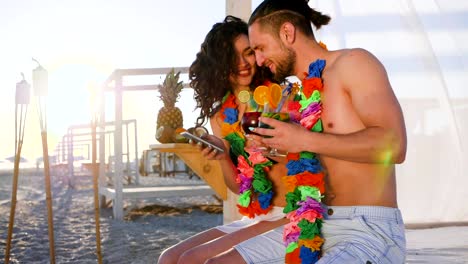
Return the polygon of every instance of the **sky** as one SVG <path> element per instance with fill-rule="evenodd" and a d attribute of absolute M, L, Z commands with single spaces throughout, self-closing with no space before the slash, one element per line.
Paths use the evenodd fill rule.
<path fill-rule="evenodd" d="M 20 81 L 22 72 L 30 84 L 32 71 L 37 65 L 31 58 L 36 58 L 49 72 L 48 95 L 46 99 L 46 110 L 49 154 L 53 154 L 54 149 L 70 125 L 85 124 L 91 120 L 90 105 L 91 87 L 99 86 L 116 68 L 188 67 L 194 59 L 205 36 L 213 24 L 222 20 L 225 15 L 225 0 L 134 0 L 84 0 L 78 1 L 60 0 L 20 0 L 14 1 L 0 0 L 0 121 L 2 125 L 0 132 L 0 159 L 14 155 L 15 143 L 15 84 Z M 441 67 L 449 93 L 457 97 L 468 97 L 467 81 L 468 48 L 468 5 L 466 1 L 433 1 L 413 0 L 423 26 L 409 18 L 406 1 L 388 0 L 376 2 L 372 0 L 346 1 L 311 1 L 311 3 L 334 18 L 326 31 L 317 33 L 318 40 L 324 40 L 330 49 L 362 46 L 378 56 L 387 68 L 395 91 L 398 97 L 444 96 L 442 87 L 433 73 L 434 64 L 425 62 L 433 49 Z M 157 111 L 162 106 L 155 91 L 124 92 L 123 119 L 137 119 L 139 152 L 158 142 L 154 139 Z M 22 156 L 33 161 L 42 155 L 41 132 L 38 117 L 39 112 L 33 96 L 28 112 Z M 185 129 L 193 126 L 197 113 L 191 89 L 184 89 L 180 101 L 176 104 L 183 112 Z M 113 120 L 114 113 L 112 95 L 108 94 L 106 98 L 106 120 Z M 163 82 L 160 76 L 148 80 L 151 84 Z M 256 7 L 262 1 L 252 0 L 252 8 Z M 424 44 L 425 39 L 431 41 L 429 46 Z"/>
<path fill-rule="evenodd" d="M 35 58 L 48 71 L 49 83 L 46 104 L 47 110 L 42 112 L 47 118 L 47 128 L 50 154 L 70 125 L 88 123 L 91 117 L 90 104 L 91 89 L 100 84 L 117 68 L 187 67 L 193 61 L 206 34 L 214 23 L 222 20 L 225 15 L 225 1 L 213 0 L 182 1 L 142 0 L 135 1 L 125 0 L 100 0 L 64 1 L 46 0 L 42 1 L 26 0 L 10 1 L 0 0 L 0 86 L 2 90 L 0 98 L 0 121 L 3 127 L 0 131 L 0 159 L 14 155 L 15 143 L 15 84 L 21 80 L 21 72 L 25 75 L 27 81 L 31 84 L 32 71 L 37 65 L 31 58 Z M 139 139 L 141 148 L 155 142 L 154 137 L 154 124 L 159 106 L 156 91 L 125 93 L 124 98 L 124 118 L 134 119 L 138 116 L 155 116 L 148 121 L 138 123 L 138 129 L 144 139 Z M 22 153 L 24 157 L 33 160 L 42 154 L 41 133 L 36 100 L 34 96 L 29 106 Z M 195 106 L 193 102 L 180 102 L 187 117 L 184 126 L 193 126 L 193 111 Z M 113 111 L 112 98 L 109 98 L 106 111 L 106 118 L 112 119 Z M 184 91 L 183 100 L 190 100 L 190 91 Z"/>

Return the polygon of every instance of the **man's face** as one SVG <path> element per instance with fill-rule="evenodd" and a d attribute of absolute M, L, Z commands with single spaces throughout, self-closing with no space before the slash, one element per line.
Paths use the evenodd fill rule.
<path fill-rule="evenodd" d="M 249 27 L 249 37 L 250 45 L 255 52 L 257 65 L 268 67 L 274 75 L 274 78 L 278 81 L 283 81 L 286 77 L 294 74 L 294 69 L 296 61 L 296 52 L 290 48 L 286 47 L 284 43 L 279 38 L 275 38 L 271 33 L 262 30 L 260 24 L 256 22 Z"/>

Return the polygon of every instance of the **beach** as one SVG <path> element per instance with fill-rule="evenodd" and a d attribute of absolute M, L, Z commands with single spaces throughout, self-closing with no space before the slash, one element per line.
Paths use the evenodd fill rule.
<path fill-rule="evenodd" d="M 128 219 L 132 208 L 140 208 L 151 205 L 159 211 L 159 215 L 145 215 L 141 212 L 134 212 L 132 219 L 122 221 L 112 220 L 112 208 L 101 209 L 101 234 L 103 263 L 155 263 L 163 249 L 199 232 L 222 223 L 222 215 L 219 210 L 213 210 L 219 213 L 208 213 L 197 208 L 205 208 L 221 209 L 220 203 L 211 196 L 196 197 L 180 197 L 134 201 L 124 201 Z M 91 176 L 76 176 L 75 181 L 75 188 L 71 189 L 62 179 L 52 176 L 52 188 L 56 263 L 97 263 L 96 252 L 94 210 L 92 180 Z M 45 199 L 44 177 L 40 174 L 33 174 L 19 176 L 18 198 L 11 252 L 11 263 L 49 263 L 49 248 L 47 218 Z M 11 180 L 12 176 L 3 174 L 0 179 L 0 263 L 4 260 L 11 200 Z M 169 184 L 182 182 L 197 184 L 202 181 L 196 179 L 190 180 L 185 176 L 178 175 L 174 178 L 142 178 L 143 183 L 151 181 L 163 184 Z"/>
<path fill-rule="evenodd" d="M 206 229 L 222 224 L 221 202 L 211 196 L 156 198 L 135 201 L 125 200 L 126 221 L 112 220 L 112 208 L 101 209 L 101 235 L 103 263 L 156 263 L 161 252 L 166 248 L 188 237 Z M 52 186 L 56 263 L 97 263 L 95 237 L 94 209 L 92 179 L 89 175 L 76 176 L 74 188 L 70 188 L 63 177 L 52 176 Z M 10 263 L 49 263 L 49 248 L 46 204 L 45 203 L 44 178 L 41 172 L 30 171 L 21 173 L 19 180 L 18 196 Z M 428 229 L 407 229 L 407 246 L 408 250 L 407 263 L 468 263 L 468 226 L 459 226 Z M 2 172 L 0 176 L 0 263 L 4 260 L 11 199 L 12 172 Z M 153 175 L 141 178 L 142 184 L 151 185 L 192 184 L 205 184 L 195 176 L 191 179 L 185 174 L 178 174 L 174 177 L 163 178 Z"/>

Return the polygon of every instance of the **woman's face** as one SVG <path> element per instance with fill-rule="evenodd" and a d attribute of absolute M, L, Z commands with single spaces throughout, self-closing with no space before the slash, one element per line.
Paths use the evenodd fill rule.
<path fill-rule="evenodd" d="M 241 35 L 235 39 L 234 46 L 236 52 L 237 60 L 237 68 L 235 68 L 233 73 L 231 73 L 230 78 L 230 82 L 235 86 L 247 86 L 251 83 L 256 70 L 256 64 L 255 55 L 254 51 L 250 48 L 249 41 L 247 35 Z"/>

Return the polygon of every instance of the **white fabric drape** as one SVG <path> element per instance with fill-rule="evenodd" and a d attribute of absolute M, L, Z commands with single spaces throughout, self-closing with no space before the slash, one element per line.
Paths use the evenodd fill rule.
<path fill-rule="evenodd" d="M 404 113 L 408 139 L 408 148 L 406 161 L 397 167 L 398 202 L 406 223 L 431 223 L 468 221 L 468 137 L 468 41 L 468 1 L 402 0 L 334 0 L 318 0 L 308 2 L 313 7 L 332 16 L 331 24 L 318 31 L 317 38 L 327 44 L 329 49 L 336 49 L 362 47 L 376 55 L 386 67 L 393 88 L 400 102 Z"/>

